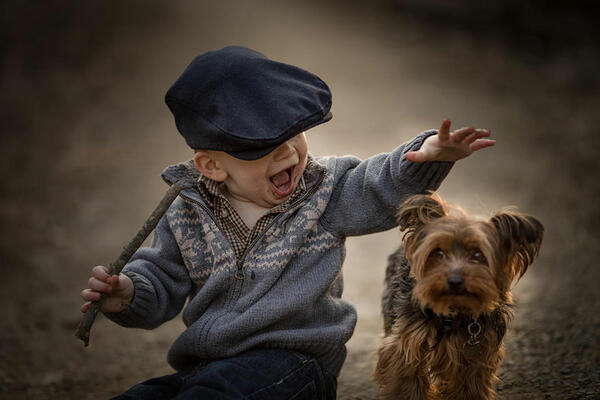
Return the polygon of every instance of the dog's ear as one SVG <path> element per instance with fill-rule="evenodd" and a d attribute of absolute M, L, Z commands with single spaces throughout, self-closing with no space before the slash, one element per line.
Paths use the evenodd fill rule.
<path fill-rule="evenodd" d="M 505 256 L 505 263 L 509 266 L 512 278 L 518 275 L 519 279 L 526 272 L 528 267 L 539 253 L 540 248 L 544 232 L 544 226 L 539 220 L 530 215 L 510 211 L 506 211 L 497 214 L 490 219 L 490 221 L 496 230 L 500 241 L 501 251 Z"/>
<path fill-rule="evenodd" d="M 413 231 L 420 226 L 424 225 L 434 220 L 442 217 L 448 214 L 447 205 L 435 192 L 428 195 L 414 195 L 407 198 L 401 205 L 397 214 L 397 219 L 401 231 Z"/>

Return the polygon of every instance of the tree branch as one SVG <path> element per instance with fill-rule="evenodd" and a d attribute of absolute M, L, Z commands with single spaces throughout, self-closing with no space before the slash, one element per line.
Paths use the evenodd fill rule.
<path fill-rule="evenodd" d="M 111 263 L 107 272 L 111 275 L 119 274 L 128 261 L 139 248 L 144 241 L 155 228 L 161 218 L 178 195 L 181 189 L 175 182 L 169 189 L 158 205 L 134 237 L 124 248 L 120 255 L 115 262 Z M 87 311 L 83 316 L 77 329 L 75 336 L 82 340 L 87 348 L 89 341 L 90 330 L 101 307 L 107 296 L 103 293 L 100 300 L 92 303 Z"/>

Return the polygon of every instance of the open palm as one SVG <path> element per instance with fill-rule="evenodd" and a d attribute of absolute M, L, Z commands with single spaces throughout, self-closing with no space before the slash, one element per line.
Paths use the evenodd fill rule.
<path fill-rule="evenodd" d="M 495 145 L 495 140 L 485 139 L 490 136 L 490 132 L 485 129 L 478 129 L 471 127 L 466 127 L 450 132 L 451 121 L 448 119 L 444 119 L 437 135 L 433 135 L 427 138 L 419 150 L 407 153 L 406 158 L 410 161 L 414 162 L 441 161 L 456 161 L 466 157 L 478 150 Z"/>

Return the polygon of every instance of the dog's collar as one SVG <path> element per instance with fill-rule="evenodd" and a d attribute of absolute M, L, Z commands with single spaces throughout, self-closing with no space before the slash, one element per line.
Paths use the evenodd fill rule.
<path fill-rule="evenodd" d="M 484 315 L 480 315 L 476 318 L 464 314 L 450 315 L 437 315 L 430 309 L 426 309 L 425 313 L 434 318 L 438 329 L 438 337 L 441 339 L 445 335 L 453 331 L 457 331 L 463 329 L 466 331 L 468 338 L 466 343 L 470 345 L 475 346 L 480 344 L 478 338 L 484 331 L 486 323 L 486 319 Z"/>
<path fill-rule="evenodd" d="M 467 344 L 472 345 L 479 345 L 480 343 L 478 339 L 479 335 L 483 332 L 483 326 L 476 320 L 471 321 L 467 326 L 467 332 L 469 335 L 469 337 L 467 341 Z"/>

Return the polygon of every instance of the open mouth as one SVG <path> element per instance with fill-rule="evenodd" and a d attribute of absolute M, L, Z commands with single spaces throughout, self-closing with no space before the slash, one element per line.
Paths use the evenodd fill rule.
<path fill-rule="evenodd" d="M 279 196 L 284 197 L 289 195 L 293 192 L 294 188 L 294 181 L 293 176 L 294 166 L 292 166 L 270 177 L 269 179 L 273 186 L 274 192 Z"/>

